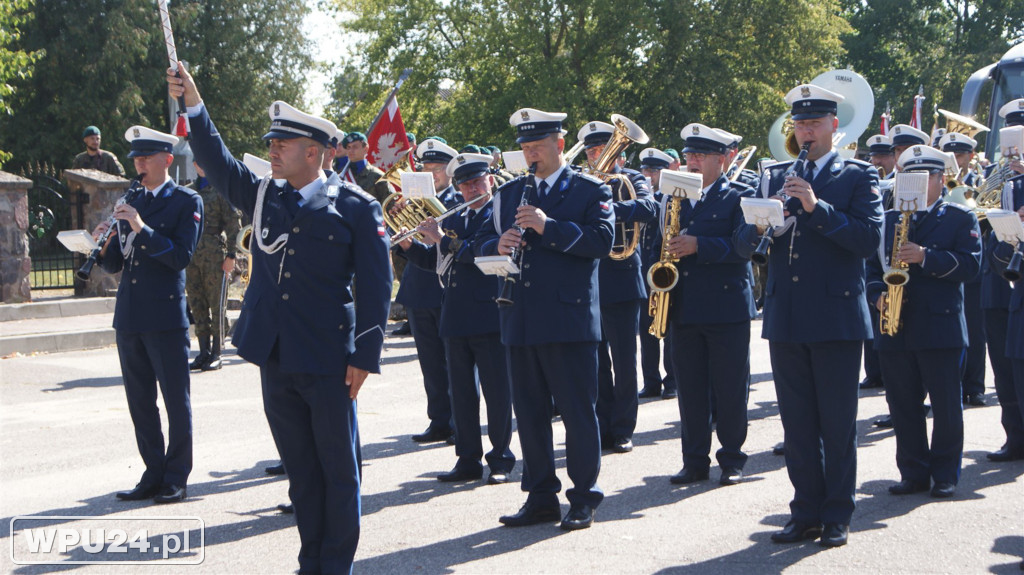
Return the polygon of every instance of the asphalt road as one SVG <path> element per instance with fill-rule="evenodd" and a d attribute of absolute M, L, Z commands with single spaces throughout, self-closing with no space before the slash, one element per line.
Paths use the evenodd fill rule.
<path fill-rule="evenodd" d="M 493 487 L 480 482 L 441 484 L 434 477 L 455 465 L 454 448 L 443 444 L 416 445 L 409 436 L 426 428 L 424 391 L 411 338 L 388 338 L 383 376 L 372 376 L 360 394 L 359 414 L 364 456 L 363 529 L 355 566 L 356 573 L 1018 573 L 1024 549 L 1024 462 L 992 464 L 984 456 L 1004 441 L 989 373 L 989 406 L 965 410 L 966 437 L 962 478 L 955 498 L 937 501 L 924 494 L 896 498 L 886 488 L 897 480 L 892 431 L 873 428 L 871 422 L 886 411 L 884 396 L 876 390 L 862 394 L 859 410 L 858 502 L 848 546 L 828 551 L 814 543 L 776 546 L 768 536 L 786 523 L 792 490 L 782 458 L 770 453 L 782 436 L 766 347 L 755 321 L 752 355 L 753 383 L 750 397 L 747 478 L 738 486 L 718 487 L 716 465 L 709 481 L 679 489 L 667 480 L 681 467 L 677 403 L 652 399 L 642 402 L 633 453 L 604 455 L 599 483 L 607 495 L 591 529 L 565 534 L 555 524 L 516 529 L 501 527 L 498 516 L 516 511 L 526 498 L 517 486 L 522 464 L 517 464 L 512 483 Z M 291 517 L 277 513 L 276 506 L 286 500 L 287 480 L 266 475 L 263 468 L 278 460 L 263 412 L 257 369 L 229 354 L 224 370 L 192 376 L 195 458 L 187 502 L 169 506 L 117 502 L 113 493 L 131 488 L 142 475 L 114 348 L 0 359 L 0 571 L 19 573 L 291 573 L 297 568 L 298 536 Z M 13 516 L 87 516 L 87 520 L 36 519 L 37 532 L 146 524 L 133 518 L 162 515 L 199 517 L 206 526 L 200 552 L 195 528 L 190 552 L 176 557 L 199 565 L 19 565 L 12 562 L 42 557 L 29 551 L 27 537 Z M 62 560 L 111 560 L 113 553 L 89 554 L 74 544 Z M 563 428 L 555 422 L 556 454 L 565 487 Z M 177 528 L 164 524 L 148 526 L 147 533 L 166 536 Z M 151 555 L 131 550 L 120 558 L 138 561 Z M 512 449 L 519 456 L 518 437 Z"/>

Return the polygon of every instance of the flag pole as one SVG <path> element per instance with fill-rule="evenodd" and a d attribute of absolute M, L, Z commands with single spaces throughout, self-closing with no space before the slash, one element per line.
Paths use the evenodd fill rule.
<path fill-rule="evenodd" d="M 365 133 L 370 134 L 377 124 L 387 108 L 390 102 L 394 97 L 398 90 L 411 73 L 413 68 L 405 68 L 402 72 L 397 82 L 386 99 L 383 105 Z"/>

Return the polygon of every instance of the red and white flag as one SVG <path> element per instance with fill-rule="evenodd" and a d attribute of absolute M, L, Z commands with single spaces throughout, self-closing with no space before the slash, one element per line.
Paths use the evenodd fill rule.
<path fill-rule="evenodd" d="M 386 171 L 400 159 L 401 153 L 408 150 L 411 146 L 408 140 L 396 97 L 392 97 L 379 120 L 367 136 L 369 149 L 367 158 L 370 163 L 380 169 Z"/>
<path fill-rule="evenodd" d="M 922 105 L 925 98 L 923 92 L 923 86 L 920 85 L 918 94 L 914 96 L 914 101 L 911 118 L 909 124 L 913 128 L 923 131 L 922 124 Z"/>
<path fill-rule="evenodd" d="M 881 114 L 880 132 L 883 136 L 887 135 L 891 127 L 891 111 L 889 106 L 887 102 L 886 110 Z"/>

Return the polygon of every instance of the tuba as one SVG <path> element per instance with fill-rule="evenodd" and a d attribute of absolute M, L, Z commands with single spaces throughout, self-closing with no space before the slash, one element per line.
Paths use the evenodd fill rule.
<path fill-rule="evenodd" d="M 636 199 L 636 192 L 628 177 L 622 174 L 612 173 L 617 159 L 624 150 L 633 143 L 646 144 L 649 140 L 648 135 L 630 119 L 618 114 L 612 114 L 611 123 L 616 129 L 601 155 L 592 167 L 584 168 L 583 172 L 596 177 L 607 183 L 616 180 L 621 181 L 619 197 L 612 197 L 614 202 Z M 625 260 L 632 256 L 637 247 L 641 233 L 641 223 L 635 222 L 630 226 L 623 222 L 615 222 L 615 239 L 609 257 L 614 260 Z"/>
<path fill-rule="evenodd" d="M 844 157 L 851 157 L 855 155 L 856 147 L 851 151 L 847 145 L 856 142 L 870 124 L 874 108 L 874 95 L 870 86 L 862 76 L 851 70 L 840 70 L 826 71 L 813 79 L 810 83 L 842 95 L 845 99 L 839 103 L 837 116 L 839 123 L 833 143 Z M 777 161 L 789 161 L 799 156 L 799 148 L 793 134 L 793 124 L 788 111 L 777 118 L 769 131 L 768 137 L 771 154 Z"/>

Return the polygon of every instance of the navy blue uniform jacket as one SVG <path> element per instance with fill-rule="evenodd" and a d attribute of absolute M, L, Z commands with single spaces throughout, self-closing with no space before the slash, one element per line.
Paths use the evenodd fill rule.
<path fill-rule="evenodd" d="M 394 300 L 409 308 L 427 309 L 432 308 L 440 308 L 442 304 L 442 287 L 438 280 L 437 274 L 432 270 L 427 271 L 415 265 L 406 266 L 401 279 L 399 290 Z M 462 196 L 451 186 L 450 186 L 437 195 L 437 199 L 449 210 L 462 202 Z M 408 257 L 399 247 L 393 251 L 399 257 Z"/>
<path fill-rule="evenodd" d="M 734 245 L 733 234 L 743 222 L 743 215 L 739 205 L 741 197 L 752 197 L 755 191 L 742 184 L 731 183 L 722 175 L 710 188 L 702 199 L 691 208 L 689 200 L 682 200 L 680 229 L 689 235 L 697 237 L 698 249 L 696 254 L 682 258 L 675 264 L 679 274 L 679 280 L 670 297 L 670 320 L 682 324 L 704 324 L 731 323 L 751 320 L 756 314 L 752 291 L 752 274 L 749 261 Z"/>
<path fill-rule="evenodd" d="M 613 217 L 610 188 L 595 178 L 579 174 L 566 166 L 552 190 L 537 204 L 535 187 L 530 203 L 537 205 L 548 217 L 542 238 L 532 230 L 526 230 L 520 277 L 512 294 L 514 305 L 499 308 L 502 342 L 506 345 L 533 345 L 549 343 L 596 342 L 601 340 L 598 276 L 598 261 L 610 252 L 613 233 Z M 496 256 L 499 235 L 514 226 L 515 216 L 528 177 L 518 178 L 504 185 L 495 193 L 493 219 L 482 226 L 474 242 L 475 255 Z"/>
<path fill-rule="evenodd" d="M 277 342 L 282 373 L 344 374 L 348 365 L 374 373 L 380 373 L 380 359 L 392 285 L 388 239 L 384 230 L 380 204 L 373 197 L 332 173 L 324 186 L 299 209 L 293 220 L 281 201 L 282 188 L 272 181 L 266 191 L 262 212 L 262 227 L 268 231 L 267 244 L 283 233 L 289 234 L 286 246 L 271 255 L 263 252 L 253 240 L 251 277 L 233 339 L 241 357 L 263 367 Z M 198 117 L 191 118 L 193 152 L 211 183 L 225 194 L 233 205 L 253 217 L 260 181 L 244 164 L 233 157 L 223 143 L 204 107 Z M 360 304 L 354 307 L 351 286 L 354 276 Z"/>
<path fill-rule="evenodd" d="M 625 175 L 634 187 L 636 199 L 629 199 L 624 190 L 624 185 L 616 179 L 609 184 L 614 198 L 627 198 L 612 203 L 616 219 L 614 245 L 619 246 L 624 240 L 619 235 L 623 229 L 631 232 L 635 222 L 640 224 L 640 234 L 645 230 L 643 224 L 656 222 L 657 212 L 657 205 L 646 179 L 642 174 L 633 170 L 616 168 L 613 173 Z M 602 259 L 599 265 L 600 296 L 601 304 L 606 305 L 646 298 L 647 294 L 639 243 L 637 249 L 630 257 L 620 260 L 616 260 L 609 257 Z"/>
<path fill-rule="evenodd" d="M 795 198 L 786 205 L 797 222 L 795 228 L 776 238 L 770 250 L 766 288 L 762 337 L 771 341 L 797 343 L 871 339 L 873 335 L 865 294 L 865 258 L 874 257 L 881 238 L 882 211 L 876 169 L 865 162 L 841 159 L 833 154 L 833 161 L 821 169 L 811 185 L 819 202 L 812 213 L 805 213 Z M 782 189 L 785 172 L 792 162 L 786 162 L 769 167 L 762 179 L 762 197 L 774 196 Z M 742 224 L 737 231 L 738 247 L 748 257 L 760 240 L 754 225 Z M 793 255 L 790 263 L 789 248 L 792 239 Z"/>
<path fill-rule="evenodd" d="M 908 269 L 910 278 L 903 290 L 903 302 L 901 312 L 901 327 L 895 336 L 880 334 L 874 338 L 874 349 L 885 351 L 915 351 L 929 349 L 966 347 L 968 343 L 967 331 L 963 307 L 963 283 L 972 281 L 979 275 L 981 256 L 981 243 L 977 218 L 968 209 L 941 200 L 931 211 L 918 213 L 918 221 L 911 224 L 909 241 L 927 248 L 923 265 L 911 264 Z M 868 286 L 868 301 L 873 306 L 888 286 L 883 282 L 883 266 L 877 256 L 867 260 Z M 885 213 L 884 256 L 889 261 L 900 212 L 892 210 Z"/>
<path fill-rule="evenodd" d="M 188 327 L 185 293 L 185 271 L 194 253 L 202 231 L 203 203 L 198 193 L 177 185 L 172 181 L 159 190 L 148 206 L 144 207 L 146 192 L 139 193 L 130 204 L 138 210 L 145 225 L 135 237 L 130 262 L 126 265 L 118 237 L 112 237 L 105 254 L 97 262 L 109 273 L 123 272 L 117 293 L 113 323 L 115 329 L 133 333 L 161 331 Z M 128 222 L 118 221 L 118 234 L 126 239 L 132 230 Z"/>

